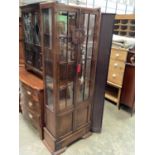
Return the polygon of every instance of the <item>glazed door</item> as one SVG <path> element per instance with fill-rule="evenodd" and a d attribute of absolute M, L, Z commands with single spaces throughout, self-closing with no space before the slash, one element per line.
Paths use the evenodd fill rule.
<path fill-rule="evenodd" d="M 58 136 L 64 135 L 76 130 L 81 127 L 87 125 L 90 121 L 91 102 L 93 89 L 94 71 L 95 67 L 93 57 L 94 41 L 93 43 L 94 37 L 95 15 L 75 10 L 76 11 L 59 11 L 57 14 L 57 25 L 58 33 L 56 38 L 60 40 L 59 41 L 57 47 L 59 54 L 57 60 L 57 67 L 58 85 L 57 83 L 58 89 L 58 103 L 57 107 L 58 111 L 58 126 L 57 128 L 58 132 Z"/>
<path fill-rule="evenodd" d="M 42 70 L 42 56 L 41 52 L 40 29 L 40 17 L 39 8 L 35 6 L 36 7 L 31 7 L 24 10 L 23 8 L 22 13 L 23 23 L 24 37 L 25 53 L 26 65 L 27 65 L 35 70 L 40 73 Z"/>
<path fill-rule="evenodd" d="M 78 51 L 76 45 L 73 41 L 72 37 L 75 29 L 76 29 L 77 25 L 78 14 L 76 10 L 71 11 L 65 10 L 67 11 L 58 11 L 56 17 L 56 29 L 57 27 L 56 35 L 56 39 L 59 41 L 56 41 L 56 49 L 58 54 L 56 57 L 57 62 L 56 69 L 57 67 L 56 72 L 57 80 L 56 85 L 58 94 L 57 99 L 56 109 L 58 114 L 57 117 L 57 136 L 60 137 L 64 136 L 72 132 L 73 132 L 74 113 L 75 101 L 76 75 L 77 55 Z"/>
<path fill-rule="evenodd" d="M 95 15 L 90 13 L 80 12 L 79 16 L 78 29 L 79 33 L 77 39 L 78 37 L 77 51 L 78 55 L 77 56 L 76 75 L 76 85 L 75 94 L 76 92 L 75 101 L 74 121 L 74 130 L 75 130 L 84 126 L 88 125 L 90 122 L 91 102 L 92 100 L 93 90 L 95 71 L 94 49 L 94 41 Z"/>

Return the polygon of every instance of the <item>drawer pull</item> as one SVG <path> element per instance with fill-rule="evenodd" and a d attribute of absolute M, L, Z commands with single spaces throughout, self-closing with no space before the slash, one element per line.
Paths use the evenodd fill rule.
<path fill-rule="evenodd" d="M 116 63 L 115 62 L 114 67 L 117 67 L 119 65 Z"/>
<path fill-rule="evenodd" d="M 28 115 L 31 120 L 33 118 L 32 114 L 29 113 Z"/>
<path fill-rule="evenodd" d="M 29 91 L 26 92 L 28 93 L 26 94 L 31 95 L 31 92 Z"/>
<path fill-rule="evenodd" d="M 115 57 L 119 57 L 119 53 L 114 54 L 117 56 Z"/>
<path fill-rule="evenodd" d="M 116 76 L 116 74 L 112 74 L 112 77 L 115 78 Z"/>
<path fill-rule="evenodd" d="M 28 102 L 29 107 L 32 107 L 33 103 L 32 105 L 32 102 Z"/>

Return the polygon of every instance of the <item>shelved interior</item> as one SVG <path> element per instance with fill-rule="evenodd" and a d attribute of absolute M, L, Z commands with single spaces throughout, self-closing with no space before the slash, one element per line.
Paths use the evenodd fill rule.
<path fill-rule="evenodd" d="M 131 37 L 135 37 L 135 20 L 133 16 L 126 16 L 126 20 L 124 15 L 124 18 L 121 17 L 116 15 L 116 18 L 114 22 L 114 34 L 124 36 Z"/>
<path fill-rule="evenodd" d="M 106 84 L 106 88 L 105 95 L 106 98 L 111 100 L 112 101 L 116 103 L 118 102 L 118 98 L 119 90 L 121 88 L 114 87 L 108 84 Z"/>

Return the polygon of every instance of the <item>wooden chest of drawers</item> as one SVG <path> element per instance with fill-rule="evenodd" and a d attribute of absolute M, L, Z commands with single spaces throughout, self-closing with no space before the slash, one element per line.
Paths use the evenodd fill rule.
<path fill-rule="evenodd" d="M 40 137 L 42 140 L 43 138 L 43 101 L 43 81 L 37 77 L 30 73 L 25 70 L 24 67 L 22 68 L 20 68 L 20 80 L 21 98 L 21 102 L 20 102 L 22 110 L 22 113 L 25 119 L 26 119 L 39 131 Z"/>
<path fill-rule="evenodd" d="M 127 57 L 127 53 L 128 53 L 126 49 L 122 48 L 120 48 L 112 47 L 111 50 L 110 60 L 109 64 L 108 75 L 107 83 L 105 95 L 106 98 L 114 102 L 118 105 L 119 105 L 119 103 L 121 91 L 123 80 L 125 68 L 125 64 Z"/>
<path fill-rule="evenodd" d="M 108 78 L 108 82 L 111 83 L 112 83 L 120 87 L 122 86 L 123 76 L 124 75 L 125 63 L 127 55 L 127 50 L 123 49 L 112 48 L 111 51 L 110 62 L 109 67 Z"/>

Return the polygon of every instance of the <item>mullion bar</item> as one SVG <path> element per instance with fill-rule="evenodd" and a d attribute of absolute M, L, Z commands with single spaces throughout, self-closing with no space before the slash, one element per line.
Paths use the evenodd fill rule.
<path fill-rule="evenodd" d="M 85 60 L 84 65 L 85 63 L 84 70 L 84 83 L 83 88 L 84 86 L 83 91 L 83 99 L 84 101 L 85 87 L 86 71 L 86 67 L 87 55 L 88 45 L 89 31 L 90 15 L 89 13 L 88 15 L 88 19 L 87 23 L 88 21 L 87 26 L 87 34 L 86 45 L 86 49 L 85 58 L 84 62 Z"/>
<path fill-rule="evenodd" d="M 66 88 L 65 101 L 65 109 L 67 106 L 67 96 L 68 82 L 68 10 L 67 12 L 67 38 L 66 39 L 67 41 L 66 46 L 67 44 L 66 49 L 66 66 L 67 64 L 66 69 L 66 82 L 65 85 L 66 83 Z"/>

